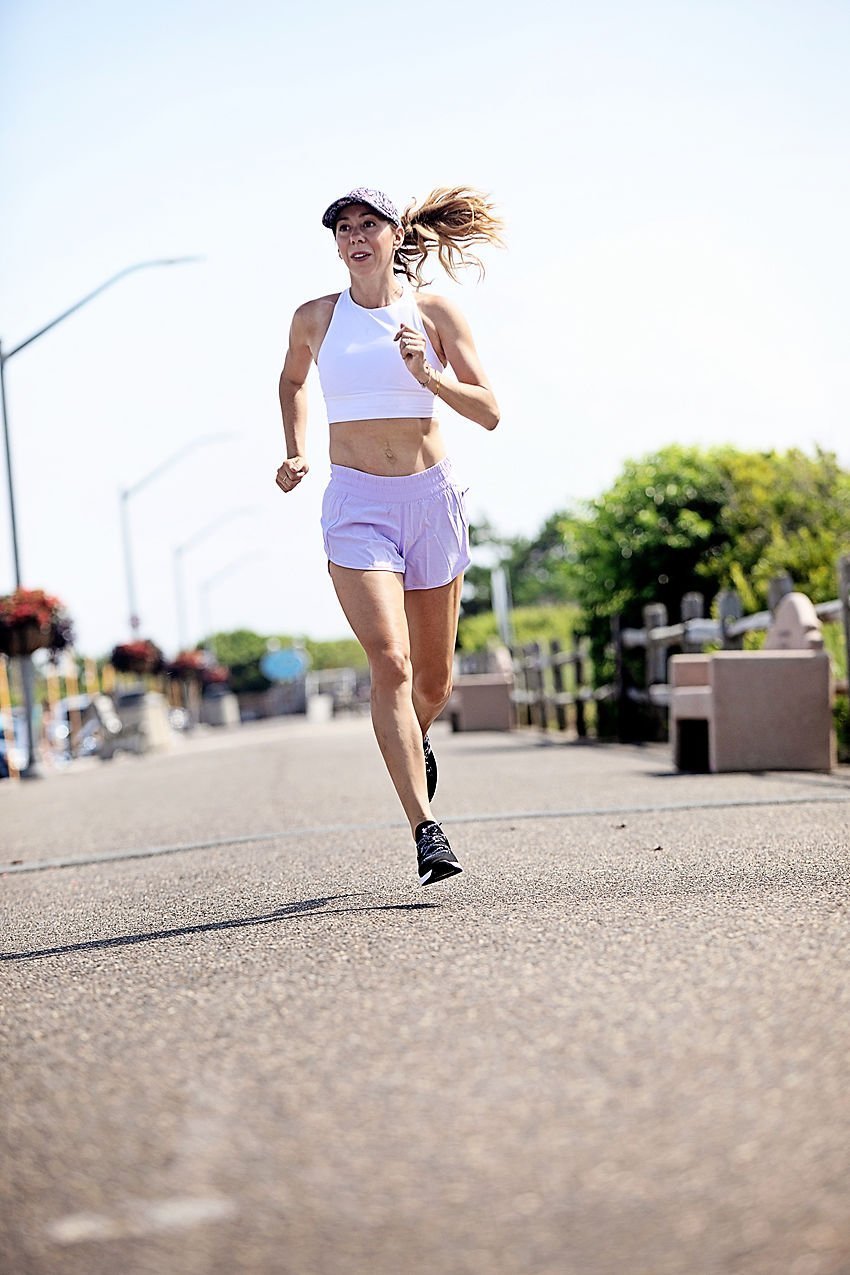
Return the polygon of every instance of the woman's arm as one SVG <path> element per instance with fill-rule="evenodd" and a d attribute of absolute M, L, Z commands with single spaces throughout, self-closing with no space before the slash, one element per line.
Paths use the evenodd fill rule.
<path fill-rule="evenodd" d="M 309 466 L 305 458 L 307 421 L 307 390 L 306 383 L 312 360 L 309 338 L 311 302 L 296 310 L 291 326 L 288 349 L 279 381 L 279 395 L 286 446 L 286 458 L 278 470 L 276 478 L 277 485 L 285 492 L 293 490 L 308 472 Z"/>
<path fill-rule="evenodd" d="M 404 355 L 408 368 L 420 383 L 426 382 L 439 399 L 461 415 L 492 431 L 499 424 L 499 407 L 489 385 L 480 361 L 468 323 L 456 306 L 444 297 L 432 296 L 421 300 L 422 311 L 434 324 L 449 365 L 457 380 L 446 379 L 441 369 L 430 369 L 432 376 L 428 383 L 428 366 L 424 358 L 424 340 L 420 367 L 415 355 L 412 360 Z"/>

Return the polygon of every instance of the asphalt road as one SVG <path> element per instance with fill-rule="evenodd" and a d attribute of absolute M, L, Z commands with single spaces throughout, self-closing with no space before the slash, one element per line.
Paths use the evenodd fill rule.
<path fill-rule="evenodd" d="M 442 773 L 436 808 L 466 870 L 461 877 L 420 890 L 411 843 L 364 720 L 317 726 L 284 721 L 196 739 L 172 756 L 88 764 L 37 783 L 0 786 L 3 957 L 0 1269 L 7 1275 L 820 1275 L 850 1273 L 850 987 L 848 949 L 850 770 L 818 775 L 675 776 L 666 749 L 542 744 L 530 736 L 433 734 Z"/>

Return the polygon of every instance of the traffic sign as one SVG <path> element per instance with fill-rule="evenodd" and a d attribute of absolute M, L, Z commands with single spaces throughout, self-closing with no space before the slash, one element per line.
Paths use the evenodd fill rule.
<path fill-rule="evenodd" d="M 260 658 L 260 667 L 264 676 L 272 682 L 285 682 L 296 681 L 304 675 L 308 666 L 307 652 L 291 647 L 268 651 Z"/>

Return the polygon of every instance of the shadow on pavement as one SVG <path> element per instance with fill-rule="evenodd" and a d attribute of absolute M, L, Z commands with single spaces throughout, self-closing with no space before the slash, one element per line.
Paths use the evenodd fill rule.
<path fill-rule="evenodd" d="M 711 787 L 719 780 L 745 778 L 759 781 L 763 784 L 813 788 L 821 790 L 828 789 L 837 789 L 844 791 L 850 788 L 850 778 L 835 772 L 777 771 L 761 771 L 757 770 L 715 773 L 704 771 L 677 770 L 672 768 L 661 770 L 647 770 L 643 776 L 650 779 L 706 781 L 704 786 Z"/>
<path fill-rule="evenodd" d="M 329 916 L 347 913 L 414 911 L 438 908 L 442 905 L 436 900 L 418 903 L 367 905 L 329 908 L 320 912 L 328 904 L 362 896 L 353 893 L 292 902 L 266 915 L 221 921 L 137 934 L 123 935 L 25 952 L 0 953 L 0 961 L 22 961 L 74 953 L 100 950 L 191 935 L 270 924 L 306 914 Z"/>

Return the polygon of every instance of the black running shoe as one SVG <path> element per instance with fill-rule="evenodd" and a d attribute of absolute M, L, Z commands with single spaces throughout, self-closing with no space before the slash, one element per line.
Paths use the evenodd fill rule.
<path fill-rule="evenodd" d="M 438 773 L 436 759 L 431 747 L 428 735 L 426 733 L 423 737 L 423 748 L 424 752 L 428 799 L 429 803 L 433 798 L 437 789 Z"/>
<path fill-rule="evenodd" d="M 419 881 L 421 885 L 430 884 L 461 872 L 462 868 L 451 849 L 449 842 L 440 825 L 433 821 L 424 821 L 418 825 L 415 835 L 417 850 Z"/>

